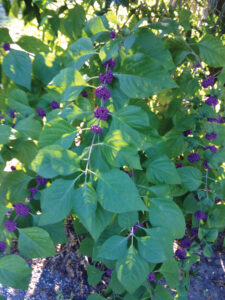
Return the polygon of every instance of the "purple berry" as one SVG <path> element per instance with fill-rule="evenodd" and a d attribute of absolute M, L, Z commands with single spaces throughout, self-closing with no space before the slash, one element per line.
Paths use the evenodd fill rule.
<path fill-rule="evenodd" d="M 208 88 L 209 86 L 213 86 L 215 81 L 215 77 L 213 76 L 209 76 L 209 77 L 203 80 L 201 84 L 203 88 Z"/>
<path fill-rule="evenodd" d="M 203 163 L 203 167 L 206 169 L 211 170 L 211 167 L 209 166 L 207 161 L 205 160 Z"/>
<path fill-rule="evenodd" d="M 38 192 L 38 189 L 35 187 L 30 187 L 29 190 L 31 192 L 30 197 L 30 199 L 34 199 L 34 195 Z"/>
<path fill-rule="evenodd" d="M 11 171 L 16 171 L 16 167 L 14 166 L 9 167 L 11 168 Z"/>
<path fill-rule="evenodd" d="M 197 211 L 197 213 L 196 211 L 194 215 L 197 220 L 201 220 L 205 221 L 207 219 L 207 215 L 202 211 Z"/>
<path fill-rule="evenodd" d="M 115 31 L 112 30 L 110 33 L 110 37 L 111 39 L 115 39 L 116 36 Z"/>
<path fill-rule="evenodd" d="M 221 203 L 223 201 L 220 199 L 216 198 L 215 201 L 216 204 Z"/>
<path fill-rule="evenodd" d="M 197 68 L 201 68 L 202 67 L 200 63 L 196 64 L 195 65 L 196 70 Z"/>
<path fill-rule="evenodd" d="M 216 97 L 210 96 L 210 98 L 209 96 L 205 102 L 207 105 L 212 106 L 216 106 L 218 102 L 218 99 Z"/>
<path fill-rule="evenodd" d="M 150 282 L 154 281 L 155 277 L 155 275 L 152 271 L 150 274 L 149 272 L 148 279 L 149 283 Z"/>
<path fill-rule="evenodd" d="M 209 133 L 211 134 L 207 134 L 206 133 L 205 138 L 209 140 L 214 139 L 216 139 L 218 135 L 219 134 L 213 133 Z"/>
<path fill-rule="evenodd" d="M 109 69 L 113 69 L 113 68 L 115 65 L 115 60 L 111 58 L 110 59 L 106 61 L 103 63 L 104 67 Z"/>
<path fill-rule="evenodd" d="M 185 131 L 184 130 L 183 135 L 186 137 L 192 133 L 192 131 L 193 130 L 189 129 Z"/>
<path fill-rule="evenodd" d="M 145 228 L 144 224 L 140 222 L 137 222 L 131 229 L 131 230 L 133 233 L 134 235 L 137 231 L 139 226 L 140 227 Z"/>
<path fill-rule="evenodd" d="M 7 220 L 6 220 L 4 224 L 5 228 L 9 231 L 12 232 L 17 230 L 17 223 L 13 221 Z"/>
<path fill-rule="evenodd" d="M 195 228 L 191 228 L 193 229 L 191 230 L 193 235 L 195 235 L 197 238 L 198 234 L 198 228 L 197 227 L 193 227 Z"/>
<path fill-rule="evenodd" d="M 177 249 L 175 253 L 175 257 L 176 256 L 180 259 L 185 259 L 186 257 L 186 252 L 182 249 Z"/>
<path fill-rule="evenodd" d="M 109 99 L 111 95 L 110 96 L 110 92 L 106 87 L 102 86 L 100 86 L 96 88 L 95 93 L 96 97 L 98 98 L 102 98 L 104 101 L 105 102 Z"/>
<path fill-rule="evenodd" d="M 195 201 L 200 201 L 200 200 L 197 194 L 193 197 L 197 200 Z"/>
<path fill-rule="evenodd" d="M 189 248 L 191 244 L 191 242 L 187 237 L 186 239 L 185 237 L 181 239 L 180 242 L 181 246 L 184 248 Z"/>
<path fill-rule="evenodd" d="M 13 110 L 10 109 L 9 112 L 9 114 L 12 119 L 15 118 L 15 112 L 17 111 Z"/>
<path fill-rule="evenodd" d="M 90 128 L 91 131 L 95 133 L 100 134 L 102 133 L 102 128 L 97 125 L 92 125 Z"/>
<path fill-rule="evenodd" d="M 217 151 L 217 147 L 212 145 L 213 146 L 207 146 L 204 148 L 204 152 L 205 151 L 209 149 L 212 153 L 216 153 Z"/>
<path fill-rule="evenodd" d="M 45 115 L 46 117 L 46 113 L 45 110 L 44 110 L 41 108 L 37 108 L 36 110 L 40 117 L 43 118 Z"/>
<path fill-rule="evenodd" d="M 5 242 L 1 241 L 0 242 L 0 252 L 4 252 L 7 246 Z"/>
<path fill-rule="evenodd" d="M 58 109 L 59 107 L 59 103 L 56 101 L 52 101 L 51 103 L 50 101 L 51 108 L 54 109 Z"/>
<path fill-rule="evenodd" d="M 100 119 L 101 120 L 107 121 L 109 116 L 109 112 L 107 108 L 103 107 L 97 107 L 99 108 L 95 108 L 94 113 L 94 115 L 95 117 Z"/>
<path fill-rule="evenodd" d="M 114 77 L 112 72 L 109 70 L 108 71 L 107 70 L 105 74 L 100 73 L 102 74 L 99 75 L 99 79 L 100 83 L 105 84 L 111 84 L 113 80 Z"/>
<path fill-rule="evenodd" d="M 21 203 L 18 203 L 12 206 L 16 207 L 15 208 L 15 210 L 17 214 L 18 215 L 22 217 L 27 216 L 29 213 L 29 207 L 28 207 L 25 205 Z"/>
<path fill-rule="evenodd" d="M 9 43 L 5 43 L 3 46 L 3 48 L 5 51 L 9 51 L 10 49 L 10 44 Z"/>
<path fill-rule="evenodd" d="M 182 163 L 178 163 L 176 166 L 176 168 L 180 168 L 184 167 L 184 164 Z"/>
<path fill-rule="evenodd" d="M 191 162 L 196 162 L 200 160 L 200 155 L 197 153 L 193 153 L 189 155 L 188 156 L 188 160 Z"/>
<path fill-rule="evenodd" d="M 110 277 L 112 273 L 113 269 L 107 269 L 106 271 L 106 275 Z"/>
<path fill-rule="evenodd" d="M 41 185 L 41 186 L 46 184 L 48 181 L 48 179 L 46 178 L 41 178 L 40 175 L 37 175 L 36 180 L 37 184 Z"/>
<path fill-rule="evenodd" d="M 88 94 L 85 90 L 81 92 L 81 94 L 84 98 L 88 98 Z"/>

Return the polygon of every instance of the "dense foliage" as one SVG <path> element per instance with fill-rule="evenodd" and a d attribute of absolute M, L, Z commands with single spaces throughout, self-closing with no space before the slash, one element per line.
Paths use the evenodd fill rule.
<path fill-rule="evenodd" d="M 156 282 L 163 278 L 176 295 L 176 299 L 187 299 L 190 266 L 199 259 L 199 250 L 202 246 L 204 255 L 210 257 L 219 232 L 225 229 L 225 174 L 224 170 L 225 152 L 225 115 L 224 111 L 225 55 L 224 41 L 214 29 L 213 18 L 209 18 L 199 26 L 198 16 L 182 5 L 172 9 L 163 2 L 150 6 L 144 1 L 123 1 L 102 1 L 94 13 L 95 1 L 83 1 L 82 5 L 66 3 L 55 10 L 48 7 L 52 1 L 25 1 L 26 5 L 30 2 L 30 11 L 23 7 L 23 16 L 26 23 L 37 18 L 43 39 L 24 35 L 13 42 L 7 28 L 0 28 L 1 55 L 0 60 L 0 108 L 1 112 L 0 125 L 0 220 L 1 232 L 0 283 L 11 287 L 27 289 L 31 271 L 24 259 L 10 252 L 11 240 L 17 238 L 20 253 L 27 258 L 46 257 L 55 255 L 54 245 L 65 242 L 64 222 L 68 216 L 73 216 L 75 234 L 85 236 L 78 251 L 92 258 L 93 264 L 87 267 L 89 284 L 96 286 L 104 273 L 95 266 L 99 261 L 106 266 L 106 274 L 111 280 L 104 294 L 106 299 L 143 299 L 165 300 L 173 298 L 167 289 Z M 15 158 L 19 161 L 9 171 L 6 167 L 7 163 Z M 121 14 L 121 7 L 128 12 L 125 20 Z M 99 295 L 92 295 L 87 299 L 104 299 Z M 12 1 L 18 5 L 16 13 L 23 1 Z"/>

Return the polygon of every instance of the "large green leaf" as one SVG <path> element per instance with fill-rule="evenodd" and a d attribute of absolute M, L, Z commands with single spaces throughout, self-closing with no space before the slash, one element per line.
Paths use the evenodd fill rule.
<path fill-rule="evenodd" d="M 170 231 L 171 235 L 175 238 L 181 238 L 184 236 L 185 230 L 185 220 L 183 214 L 181 210 L 177 205 L 178 204 L 174 203 L 172 199 L 156 198 L 151 198 L 150 201 L 150 214 L 149 219 L 152 225 L 166 228 Z"/>
<path fill-rule="evenodd" d="M 102 271 L 98 269 L 91 265 L 88 265 L 87 268 L 88 279 L 88 283 L 93 286 L 95 286 L 99 283 L 104 272 L 105 271 Z"/>
<path fill-rule="evenodd" d="M 173 298 L 169 291 L 161 285 L 157 285 L 156 290 L 155 288 L 155 292 L 152 299 L 155 300 L 173 300 Z"/>
<path fill-rule="evenodd" d="M 20 133 L 22 137 L 29 138 L 36 140 L 38 140 L 39 137 L 41 132 L 42 127 L 40 122 L 39 121 L 34 119 L 31 117 L 27 118 L 26 118 L 17 122 L 15 128 Z"/>
<path fill-rule="evenodd" d="M 41 205 L 42 213 L 40 217 L 39 224 L 40 226 L 45 225 L 53 224 L 62 221 L 70 212 L 72 208 L 72 203 L 74 187 L 74 180 L 56 179 L 51 185 L 51 186 L 43 191 L 41 197 Z"/>
<path fill-rule="evenodd" d="M 147 276 L 149 272 L 149 268 L 148 264 L 144 259 L 140 257 L 137 251 L 134 247 L 135 246 L 131 246 L 127 251 L 126 255 L 124 257 L 117 261 L 116 266 L 117 276 L 120 282 L 128 292 L 132 294 L 143 282 L 147 280 Z"/>
<path fill-rule="evenodd" d="M 127 96 L 131 98 L 148 97 L 153 94 L 159 94 L 163 89 L 175 88 L 177 85 L 172 79 L 168 72 L 154 59 L 146 55 L 138 53 L 140 54 L 133 54 L 126 57 L 122 63 L 119 73 L 114 75 L 119 79 L 120 88 Z"/>
<path fill-rule="evenodd" d="M 205 62 L 207 64 L 212 67 L 220 67 L 225 65 L 225 48 L 222 42 L 219 38 L 212 36 L 214 35 L 207 34 L 202 38 L 198 44 L 199 49 L 200 51 L 200 55 Z"/>
<path fill-rule="evenodd" d="M 49 51 L 49 47 L 40 40 L 37 38 L 33 36 L 28 36 L 24 35 L 20 37 L 20 38 L 17 42 L 18 45 L 25 50 L 29 52 L 37 54 L 42 52 L 46 52 L 45 53 Z"/>
<path fill-rule="evenodd" d="M 160 227 L 158 228 L 153 228 L 146 230 L 146 231 L 148 235 L 143 237 L 138 237 L 138 248 L 141 256 L 147 261 L 153 263 L 159 263 L 163 262 L 167 260 L 171 257 L 173 256 L 173 240 L 169 232 L 164 228 Z"/>
<path fill-rule="evenodd" d="M 176 288 L 179 283 L 179 269 L 178 264 L 176 260 L 172 258 L 173 259 L 168 260 L 162 264 L 161 268 L 158 270 L 162 273 L 166 280 L 168 285 L 172 288 Z"/>
<path fill-rule="evenodd" d="M 33 63 L 33 72 L 34 74 L 39 80 L 45 84 L 47 84 L 57 75 L 61 68 L 59 59 L 57 57 L 48 55 L 49 56 L 42 54 L 36 54 Z"/>
<path fill-rule="evenodd" d="M 163 156 L 154 156 L 150 158 L 146 165 L 147 165 L 146 175 L 148 180 L 152 183 L 157 184 L 163 183 L 172 184 L 180 184 L 180 178 L 175 167 L 174 163 L 170 161 L 170 159 L 165 155 L 161 155 Z"/>
<path fill-rule="evenodd" d="M 11 172 L 5 173 L 1 182 L 0 189 L 0 200 L 3 201 L 7 200 L 13 202 L 13 203 L 17 202 L 24 201 L 25 197 L 27 197 L 27 192 L 28 194 L 27 187 L 28 183 L 32 178 L 22 171 L 13 171 L 15 172 Z"/>
<path fill-rule="evenodd" d="M 5 125 L 4 124 L 0 125 L 0 145 L 2 144 L 6 144 L 8 143 L 11 132 L 11 129 L 9 125 Z"/>
<path fill-rule="evenodd" d="M 2 44 L 7 43 L 11 43 L 13 42 L 9 34 L 9 29 L 7 28 L 2 27 L 1 29 L 0 27 L 0 40 Z"/>
<path fill-rule="evenodd" d="M 59 117 L 58 117 L 45 124 L 45 126 L 42 131 L 40 137 L 38 145 L 40 149 L 51 144 L 59 145 L 65 149 L 68 149 L 74 140 L 78 132 L 79 131 L 67 123 L 68 122 L 63 119 Z"/>
<path fill-rule="evenodd" d="M 139 195 L 136 187 L 134 183 L 127 174 L 121 171 L 116 169 L 112 169 L 112 170 L 106 173 L 102 173 L 98 180 L 97 191 L 98 199 L 101 204 L 103 208 L 109 211 L 118 213 L 122 213 L 131 211 L 146 210 L 146 208 Z M 123 188 L 126 187 L 126 189 Z"/>
<path fill-rule="evenodd" d="M 132 47 L 132 48 L 136 53 L 141 52 L 153 58 L 162 66 L 166 69 L 170 69 L 174 68 L 174 64 L 170 52 L 166 49 L 165 49 L 163 41 L 157 36 L 152 33 L 152 31 L 146 28 L 142 28 L 136 33 L 136 37 L 135 42 Z"/>
<path fill-rule="evenodd" d="M 23 90 L 19 89 L 15 89 L 9 93 L 8 96 L 8 102 L 10 107 L 25 116 L 25 115 L 29 115 L 33 113 L 34 113 L 34 111 L 30 106 L 27 96 L 27 95 Z"/>
<path fill-rule="evenodd" d="M 102 258 L 110 260 L 116 260 L 122 257 L 126 254 L 127 248 L 127 237 L 117 236 L 119 235 L 116 235 L 112 236 L 104 242 L 101 248 L 99 255 Z"/>
<path fill-rule="evenodd" d="M 87 85 L 80 72 L 77 70 L 73 68 L 66 68 L 62 70 L 53 78 L 53 79 L 50 84 L 50 87 L 53 88 L 62 95 L 62 101 L 69 101 L 73 100 L 79 96 L 81 92 Z"/>
<path fill-rule="evenodd" d="M 192 167 L 185 167 L 177 169 L 180 176 L 182 185 L 189 191 L 194 191 L 198 189 L 202 182 L 202 175 L 201 171 L 196 168 Z"/>
<path fill-rule="evenodd" d="M 29 166 L 32 160 L 33 160 L 37 153 L 37 147 L 35 143 L 31 140 L 24 141 L 23 139 L 17 139 L 13 145 L 13 156 L 19 160 L 21 162 L 27 166 Z"/>
<path fill-rule="evenodd" d="M 31 86 L 31 74 L 32 68 L 31 61 L 28 54 L 24 52 L 16 50 L 12 50 L 4 57 L 3 64 L 3 70 L 8 77 L 13 81 L 19 85 L 25 87 L 30 90 Z"/>
<path fill-rule="evenodd" d="M 67 15 L 62 18 L 62 23 L 63 27 L 62 29 L 64 34 L 68 36 L 71 40 L 75 40 L 80 37 L 82 32 L 82 28 L 84 24 L 85 18 L 85 11 L 82 5 L 76 5 L 75 7 L 67 11 Z"/>
<path fill-rule="evenodd" d="M 5 256 L 0 258 L 0 281 L 2 285 L 8 286 L 17 289 L 22 289 L 26 290 L 28 287 L 30 279 L 30 275 L 32 270 L 28 265 L 24 259 L 17 255 L 7 255 Z"/>
<path fill-rule="evenodd" d="M 73 173 L 79 170 L 79 158 L 77 154 L 71 151 L 63 149 L 60 145 L 52 145 L 43 148 L 40 150 L 34 160 L 32 161 L 31 166 L 33 170 L 43 177 L 48 178 L 52 178 L 58 175 L 63 175 L 65 176 Z"/>
<path fill-rule="evenodd" d="M 55 250 L 54 245 L 48 233 L 44 230 L 38 227 L 29 227 L 25 228 L 20 228 L 19 231 L 18 247 L 21 254 L 28 258 L 32 259 L 33 258 L 43 258 L 53 256 L 55 255 Z"/>
<path fill-rule="evenodd" d="M 136 212 L 130 212 L 128 213 L 123 213 L 118 215 L 118 222 L 121 227 L 124 228 L 130 229 L 135 224 L 138 222 L 138 213 Z"/>
<path fill-rule="evenodd" d="M 97 53 L 94 49 L 91 39 L 84 37 L 86 38 L 81 38 L 74 43 L 70 46 L 68 54 L 73 60 L 73 67 L 79 70 L 87 60 L 95 54 Z"/>
<path fill-rule="evenodd" d="M 87 229 L 96 241 L 100 235 L 108 224 L 112 218 L 112 214 L 108 212 L 103 210 L 100 206 L 98 206 L 96 193 L 91 183 L 85 183 L 83 186 L 75 191 L 73 197 L 73 208 L 74 212 L 78 215 L 80 221 Z"/>

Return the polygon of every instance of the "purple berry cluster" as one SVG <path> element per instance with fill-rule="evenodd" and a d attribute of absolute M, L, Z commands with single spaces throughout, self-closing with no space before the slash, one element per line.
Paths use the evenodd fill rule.
<path fill-rule="evenodd" d="M 57 101 L 54 101 L 50 102 L 50 105 L 52 109 L 58 109 L 59 107 L 59 103 Z"/>
<path fill-rule="evenodd" d="M 36 180 L 37 184 L 41 186 L 45 185 L 48 181 L 48 178 L 43 178 L 39 175 L 37 175 Z"/>
<path fill-rule="evenodd" d="M 211 167 L 209 166 L 207 161 L 205 160 L 203 163 L 203 167 L 206 169 L 211 170 Z"/>
<path fill-rule="evenodd" d="M 4 43 L 6 44 L 2 44 L 4 45 L 2 46 L 5 51 L 9 51 L 10 49 L 10 44 L 8 43 Z"/>
<path fill-rule="evenodd" d="M 13 119 L 15 118 L 15 112 L 17 111 L 10 109 L 9 112 L 10 117 Z"/>
<path fill-rule="evenodd" d="M 218 119 L 214 118 L 207 118 L 208 123 L 209 122 L 222 123 L 222 116 L 220 115 L 218 115 Z"/>
<path fill-rule="evenodd" d="M 5 242 L 1 241 L 0 242 L 0 252 L 4 252 L 7 246 Z"/>
<path fill-rule="evenodd" d="M 215 81 L 215 77 L 213 76 L 209 76 L 209 77 L 203 80 L 201 84 L 202 87 L 204 88 L 208 88 L 209 86 L 213 86 Z"/>
<path fill-rule="evenodd" d="M 216 106 L 218 102 L 218 99 L 216 97 L 210 96 L 210 98 L 209 96 L 205 102 L 207 105 L 212 106 Z"/>
<path fill-rule="evenodd" d="M 109 70 L 105 72 L 105 74 L 100 73 L 99 78 L 100 83 L 105 84 L 111 84 L 113 80 L 114 76 L 111 70 Z"/>
<path fill-rule="evenodd" d="M 92 125 L 90 128 L 91 131 L 97 134 L 101 134 L 102 132 L 102 128 L 97 125 Z"/>
<path fill-rule="evenodd" d="M 96 97 L 101 99 L 102 98 L 105 103 L 111 96 L 110 92 L 107 88 L 103 86 L 100 86 L 96 88 L 95 93 Z"/>
<path fill-rule="evenodd" d="M 205 221 L 207 219 L 207 215 L 202 211 L 197 211 L 197 213 L 196 211 L 194 215 L 196 219 L 200 221 L 201 220 Z"/>
<path fill-rule="evenodd" d="M 45 117 L 46 115 L 46 114 L 45 110 L 41 108 L 37 108 L 36 111 L 41 118 Z"/>
<path fill-rule="evenodd" d="M 188 248 L 186 249 L 190 248 L 191 244 L 191 243 L 190 239 L 189 239 L 185 237 L 180 240 L 180 245 L 184 248 Z"/>
<path fill-rule="evenodd" d="M 107 69 L 113 69 L 115 65 L 115 63 L 116 63 L 114 59 L 112 59 L 112 58 L 108 60 L 103 63 L 104 67 Z"/>
<path fill-rule="evenodd" d="M 16 214 L 22 217 L 27 216 L 29 213 L 29 207 L 28 207 L 25 205 L 21 203 L 16 203 L 18 204 L 13 205 L 15 209 Z"/>
<path fill-rule="evenodd" d="M 110 33 L 110 39 L 115 39 L 116 38 L 116 34 L 114 30 L 113 29 Z"/>
<path fill-rule="evenodd" d="M 208 146 L 204 147 L 204 151 L 209 150 L 213 153 L 216 153 L 217 151 L 217 147 L 213 145 L 212 146 Z"/>
<path fill-rule="evenodd" d="M 109 116 L 109 112 L 107 108 L 105 107 L 97 107 L 96 109 L 95 107 L 94 114 L 95 117 L 100 119 L 101 120 L 107 121 Z"/>
<path fill-rule="evenodd" d="M 155 277 L 155 276 L 154 272 L 150 272 L 152 273 L 149 273 L 148 278 L 149 283 L 150 282 L 154 281 Z"/>
<path fill-rule="evenodd" d="M 37 187 L 30 187 L 29 190 L 31 192 L 30 197 L 31 200 L 35 199 L 34 198 L 34 196 L 38 191 Z"/>
<path fill-rule="evenodd" d="M 183 135 L 186 137 L 191 134 L 192 134 L 192 130 L 190 129 L 189 129 L 185 131 L 184 130 Z"/>
<path fill-rule="evenodd" d="M 7 220 L 6 220 L 4 224 L 5 228 L 10 232 L 16 231 L 17 229 L 17 223 L 13 221 Z"/>
<path fill-rule="evenodd" d="M 191 162 L 196 162 L 200 160 L 200 155 L 197 153 L 192 153 L 188 155 L 188 160 Z"/>
<path fill-rule="evenodd" d="M 218 135 L 217 133 L 209 133 L 211 134 L 207 133 L 205 136 L 205 138 L 209 140 L 216 139 Z"/>
<path fill-rule="evenodd" d="M 181 249 L 177 249 L 175 252 L 175 256 L 182 260 L 186 258 L 186 254 L 185 250 Z"/>

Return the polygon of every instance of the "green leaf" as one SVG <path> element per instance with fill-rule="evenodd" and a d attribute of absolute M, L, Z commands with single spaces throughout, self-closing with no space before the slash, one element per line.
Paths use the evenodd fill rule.
<path fill-rule="evenodd" d="M 91 286 L 95 286 L 99 283 L 104 272 L 99 270 L 100 269 L 98 269 L 91 265 L 87 265 L 88 282 Z"/>
<path fill-rule="evenodd" d="M 133 54 L 126 57 L 122 63 L 119 73 L 114 75 L 119 79 L 120 88 L 129 98 L 139 98 L 148 97 L 151 95 L 160 93 L 162 90 L 177 87 L 176 83 L 172 79 L 167 71 L 154 59 L 146 55 L 138 53 L 140 54 Z"/>
<path fill-rule="evenodd" d="M 3 204 L 0 204 L 0 227 L 5 219 L 5 216 L 9 209 Z"/>
<path fill-rule="evenodd" d="M 23 115 L 28 115 L 34 113 L 34 111 L 30 106 L 27 96 L 27 95 L 23 90 L 17 89 L 15 89 L 9 93 L 8 96 L 8 100 L 9 106 L 19 112 Z"/>
<path fill-rule="evenodd" d="M 225 65 L 225 48 L 222 42 L 219 38 L 215 37 L 212 35 L 207 34 L 202 38 L 198 44 L 198 45 L 200 52 L 200 56 L 201 56 L 205 63 L 212 67 L 220 67 Z"/>
<path fill-rule="evenodd" d="M 19 85 L 20 85 L 30 90 L 31 86 L 31 74 L 32 68 L 31 61 L 28 54 L 24 52 L 12 49 L 4 58 L 3 63 L 3 70 L 8 77 L 13 81 Z"/>
<path fill-rule="evenodd" d="M 74 212 L 78 215 L 80 221 L 90 233 L 96 241 L 105 228 L 109 223 L 112 218 L 112 214 L 103 210 L 102 208 L 97 206 L 97 196 L 94 188 L 91 183 L 85 183 L 82 187 L 78 189 L 74 192 L 73 201 L 73 208 Z"/>
<path fill-rule="evenodd" d="M 157 36 L 152 33 L 152 31 L 146 28 L 141 28 L 136 35 L 136 39 L 134 44 L 133 44 L 132 48 L 135 52 L 136 53 L 141 52 L 153 58 L 158 62 L 161 67 L 162 65 L 165 69 L 169 69 L 169 70 L 174 68 L 174 64 L 170 52 L 166 49 L 165 48 L 163 41 Z"/>
<path fill-rule="evenodd" d="M 191 167 L 184 167 L 182 168 L 178 168 L 177 170 L 180 176 L 182 185 L 189 191 L 194 191 L 198 189 L 202 182 L 202 173 L 197 168 Z"/>
<path fill-rule="evenodd" d="M 111 260 L 116 260 L 122 257 L 126 254 L 127 248 L 127 237 L 117 236 L 119 235 L 116 235 L 112 236 L 104 242 L 101 248 L 99 255 L 101 258 Z"/>
<path fill-rule="evenodd" d="M 169 259 L 168 258 L 173 256 L 173 241 L 172 237 L 166 228 L 160 227 L 156 228 L 152 228 L 147 230 L 146 231 L 148 235 L 143 237 L 137 237 L 138 243 L 138 248 L 141 256 L 147 261 L 153 263 L 160 263 L 165 261 Z"/>
<path fill-rule="evenodd" d="M 124 287 L 122 286 L 117 277 L 116 271 L 114 270 L 111 275 L 111 277 L 110 281 L 109 286 L 115 293 L 120 294 L 124 293 L 125 291 Z"/>
<path fill-rule="evenodd" d="M 75 138 L 78 132 L 79 131 L 67 123 L 68 122 L 63 119 L 59 117 L 58 117 L 48 122 L 50 123 L 46 123 L 41 133 L 38 145 L 40 149 L 41 148 L 42 148 L 49 145 L 49 144 L 53 144 L 58 145 L 65 149 L 68 149 L 71 145 Z"/>
<path fill-rule="evenodd" d="M 71 45 L 68 52 L 69 56 L 73 59 L 73 64 L 74 68 L 79 70 L 87 60 L 97 53 L 94 49 L 91 39 L 84 37 L 86 38 L 81 38 Z"/>
<path fill-rule="evenodd" d="M 117 275 L 118 279 L 120 282 L 128 292 L 132 294 L 143 282 L 147 280 L 147 276 L 149 272 L 149 268 L 148 264 L 145 260 L 140 257 L 137 251 L 134 247 L 135 246 L 131 246 L 128 250 L 126 255 L 124 257 L 117 261 L 116 266 Z"/>
<path fill-rule="evenodd" d="M 9 200 L 7 201 L 13 202 L 13 203 L 22 201 L 23 202 L 28 192 L 27 187 L 28 183 L 32 178 L 22 171 L 13 171 L 15 172 L 11 172 L 5 173 L 2 179 L 0 187 L 0 199 Z"/>
<path fill-rule="evenodd" d="M 115 58 L 120 50 L 120 39 L 114 39 L 116 40 L 111 40 L 104 44 L 104 46 L 100 49 L 99 56 L 102 61 L 105 61 L 111 58 Z"/>
<path fill-rule="evenodd" d="M 50 84 L 50 87 L 62 94 L 62 101 L 70 101 L 76 99 L 80 94 L 84 87 L 88 86 L 86 82 L 84 80 L 80 72 L 77 70 L 73 68 L 66 68 L 62 70 L 61 70 L 58 75 L 55 76 Z"/>
<path fill-rule="evenodd" d="M 98 33 L 102 33 L 100 32 L 105 31 L 105 28 L 101 18 L 97 16 L 96 17 L 92 17 L 86 24 L 85 28 L 84 29 L 88 35 L 88 36 L 95 35 Z"/>
<path fill-rule="evenodd" d="M 169 291 L 161 285 L 157 285 L 157 286 L 154 292 L 153 299 L 154 300 L 173 300 L 173 298 Z"/>
<path fill-rule="evenodd" d="M 42 192 L 41 201 L 41 205 L 42 213 L 40 217 L 39 224 L 37 224 L 41 226 L 45 225 L 54 224 L 63 220 L 67 216 L 68 216 L 70 212 L 72 207 L 72 203 L 74 188 L 74 180 L 70 180 L 56 179 L 51 185 L 51 186 L 46 189 Z"/>
<path fill-rule="evenodd" d="M 2 44 L 7 43 L 11 43 L 13 42 L 9 34 L 9 29 L 7 28 L 2 27 L 1 29 L 0 27 L 0 40 Z"/>
<path fill-rule="evenodd" d="M 60 223 L 51 224 L 44 226 L 40 226 L 46 231 L 47 231 L 52 240 L 54 244 L 54 245 L 66 243 L 67 241 L 67 237 L 65 231 L 65 227 L 64 222 L 58 222 Z"/>
<path fill-rule="evenodd" d="M 11 132 L 11 129 L 9 125 L 5 125 L 3 124 L 1 125 L 0 126 L 0 144 L 6 144 L 8 143 Z"/>
<path fill-rule="evenodd" d="M 130 212 L 128 213 L 123 213 L 118 215 L 118 222 L 121 227 L 124 228 L 130 229 L 135 224 L 138 222 L 138 213 L 136 212 Z"/>
<path fill-rule="evenodd" d="M 119 213 L 142 210 L 147 210 L 139 195 L 136 187 L 133 181 L 123 172 L 116 169 L 112 169 L 112 170 L 106 173 L 102 173 L 98 180 L 97 191 L 98 199 L 101 204 L 103 208 L 109 211 Z M 126 189 L 123 187 L 126 186 Z"/>
<path fill-rule="evenodd" d="M 170 288 L 174 288 L 174 289 L 178 286 L 179 282 L 179 269 L 177 261 L 175 259 L 171 259 L 163 263 L 159 270 L 162 273 L 165 278 L 167 283 L 170 287 Z"/>
<path fill-rule="evenodd" d="M 6 255 L 8 256 L 1 257 L 0 260 L 0 281 L 2 285 L 8 286 L 17 289 L 27 289 L 29 284 L 30 278 L 30 276 L 32 269 L 28 267 L 26 261 L 19 256 L 17 255 Z"/>
<path fill-rule="evenodd" d="M 24 35 L 20 37 L 20 38 L 17 42 L 18 45 L 22 48 L 28 52 L 34 53 L 37 54 L 43 52 L 47 53 L 48 51 L 49 53 L 49 47 L 46 45 L 39 39 L 33 36 L 28 36 Z"/>
<path fill-rule="evenodd" d="M 26 138 L 30 138 L 36 140 L 38 140 L 42 129 L 41 123 L 37 120 L 33 119 L 33 117 L 28 117 L 30 118 L 26 118 L 17 122 L 15 128 L 21 135 L 22 136 Z"/>
<path fill-rule="evenodd" d="M 165 34 L 173 33 L 178 30 L 178 28 L 179 24 L 175 21 L 170 19 L 165 19 L 167 20 L 163 20 L 155 23 L 150 24 L 150 28 L 162 31 L 164 35 Z"/>
<path fill-rule="evenodd" d="M 36 77 L 42 82 L 45 84 L 48 84 L 59 72 L 61 68 L 60 66 L 60 62 L 58 58 L 54 56 L 49 56 L 52 54 L 46 55 L 36 54 L 33 63 L 33 72 Z"/>
<path fill-rule="evenodd" d="M 146 165 L 147 165 L 146 175 L 148 180 L 152 183 L 157 184 L 161 183 L 174 184 L 180 184 L 180 178 L 176 168 L 175 167 L 174 163 L 170 161 L 170 159 L 165 155 L 161 155 L 163 156 L 154 156 L 149 159 Z"/>
<path fill-rule="evenodd" d="M 82 5 L 76 5 L 75 7 L 67 11 L 67 14 L 61 19 L 62 21 L 63 28 L 63 33 L 68 36 L 71 40 L 75 40 L 81 36 L 82 30 L 85 20 L 85 11 Z"/>
<path fill-rule="evenodd" d="M 81 241 L 80 246 L 78 250 L 78 253 L 89 257 L 92 257 L 92 255 L 94 244 L 94 240 L 91 238 L 86 237 L 86 238 Z"/>
<path fill-rule="evenodd" d="M 42 148 L 37 155 L 31 164 L 32 170 L 43 177 L 48 178 L 52 178 L 58 175 L 63 175 L 65 176 L 74 173 L 79 170 L 79 158 L 77 154 L 73 152 L 68 150 L 64 150 L 61 146 L 57 145 L 53 145 Z"/>
<path fill-rule="evenodd" d="M 20 228 L 19 231 L 18 247 L 21 254 L 28 258 L 32 259 L 33 258 L 43 258 L 53 256 L 56 254 L 55 250 L 54 245 L 48 233 L 44 230 L 38 227 L 30 227 L 25 228 Z"/>
<path fill-rule="evenodd" d="M 171 234 L 174 238 L 181 238 L 184 236 L 185 230 L 185 220 L 183 214 L 181 210 L 177 205 L 178 204 L 174 203 L 172 199 L 158 198 L 151 198 L 150 201 L 150 221 L 153 226 L 158 226 L 163 227 L 168 229 Z"/>
<path fill-rule="evenodd" d="M 32 160 L 33 160 L 37 153 L 37 147 L 35 143 L 33 141 L 29 140 L 25 141 L 22 139 L 17 139 L 13 145 L 13 151 L 15 151 L 15 154 L 13 154 L 19 161 L 27 166 L 29 166 Z"/>

